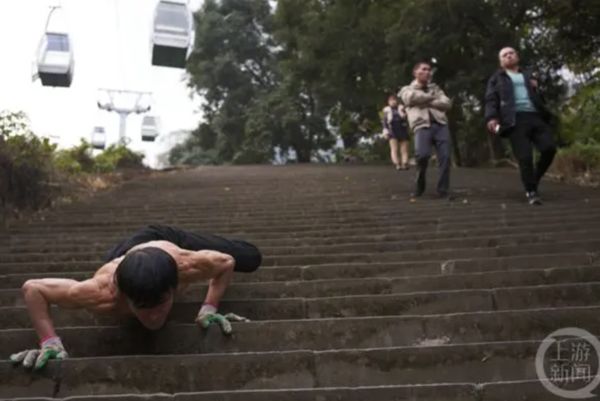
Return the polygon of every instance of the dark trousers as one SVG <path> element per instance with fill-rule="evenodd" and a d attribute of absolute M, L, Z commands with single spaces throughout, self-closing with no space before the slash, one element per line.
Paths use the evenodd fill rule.
<path fill-rule="evenodd" d="M 161 240 L 170 242 L 183 249 L 195 251 L 206 250 L 211 250 L 220 252 L 231 255 L 235 260 L 235 264 L 234 271 L 241 272 L 252 272 L 258 269 L 262 261 L 262 255 L 257 247 L 245 241 L 237 240 L 231 240 L 215 235 L 194 233 L 186 231 L 173 227 L 158 225 L 151 225 L 141 229 L 128 238 L 121 241 L 114 247 L 110 250 L 105 259 L 107 262 L 124 255 L 128 251 L 135 246 L 141 244 L 148 242 Z"/>
<path fill-rule="evenodd" d="M 432 153 L 432 149 L 435 148 L 438 162 L 439 174 L 437 189 L 438 194 L 443 195 L 447 194 L 449 189 L 451 157 L 450 149 L 451 145 L 450 134 L 448 126 L 433 122 L 430 127 L 418 129 L 415 133 L 415 153 L 417 166 L 416 183 L 416 194 L 420 195 L 425 191 L 426 183 L 426 174 L 429 161 Z"/>
<path fill-rule="evenodd" d="M 515 126 L 509 130 L 507 134 L 512 146 L 513 152 L 518 162 L 520 170 L 521 178 L 524 187 L 527 192 L 537 191 L 540 180 L 550 166 L 556 153 L 556 146 L 553 140 L 550 127 L 543 120 L 538 113 L 517 113 Z M 533 146 L 539 151 L 540 156 L 536 167 L 534 169 L 533 156 Z"/>

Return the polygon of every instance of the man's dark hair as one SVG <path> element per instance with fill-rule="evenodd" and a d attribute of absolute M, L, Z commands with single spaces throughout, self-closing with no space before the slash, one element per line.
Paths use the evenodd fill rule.
<path fill-rule="evenodd" d="M 158 305 L 164 301 L 167 292 L 172 289 L 176 289 L 178 282 L 178 271 L 176 262 L 170 254 L 156 247 L 149 247 L 129 252 L 119 264 L 115 273 L 116 282 L 119 290 L 132 302 L 135 307 L 142 308 L 150 308 Z"/>
<path fill-rule="evenodd" d="M 413 68 L 413 72 L 415 71 L 423 65 L 428 65 L 431 69 L 432 65 L 431 62 L 426 60 L 422 60 L 414 64 Z"/>

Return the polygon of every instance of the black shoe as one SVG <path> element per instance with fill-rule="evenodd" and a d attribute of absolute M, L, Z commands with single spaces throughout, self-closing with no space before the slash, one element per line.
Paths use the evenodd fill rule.
<path fill-rule="evenodd" d="M 533 205 L 538 206 L 542 205 L 542 203 L 541 199 L 536 191 L 531 191 L 526 193 L 526 197 L 529 205 Z"/>
<path fill-rule="evenodd" d="M 450 193 L 446 192 L 438 192 L 438 198 L 444 200 L 452 201 L 454 198 Z"/>

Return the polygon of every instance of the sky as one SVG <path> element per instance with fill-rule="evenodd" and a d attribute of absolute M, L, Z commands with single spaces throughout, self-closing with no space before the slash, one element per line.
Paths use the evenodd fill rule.
<path fill-rule="evenodd" d="M 153 143 L 143 143 L 140 134 L 142 115 L 131 114 L 127 122 L 127 135 L 131 139 L 130 148 L 145 153 L 148 166 L 159 167 L 157 157 L 182 137 L 168 136 L 171 131 L 195 129 L 202 117 L 200 110 L 201 99 L 197 96 L 191 97 L 190 89 L 186 86 L 184 70 L 150 65 L 151 45 L 150 40 L 153 15 L 157 0 L 1 0 L 0 5 L 0 50 L 2 54 L 0 65 L 0 110 L 25 111 L 29 116 L 33 130 L 37 135 L 49 137 L 62 148 L 78 144 L 81 138 L 90 139 L 93 126 L 105 126 L 108 145 L 117 141 L 119 119 L 117 114 L 99 110 L 96 103 L 100 95 L 99 88 L 121 89 L 152 92 L 150 113 L 160 118 L 160 137 Z M 75 68 L 72 86 L 68 88 L 43 87 L 39 81 L 32 82 L 33 65 L 39 42 L 43 34 L 51 4 L 60 4 L 62 11 L 61 15 L 52 18 L 54 24 L 68 27 L 74 52 Z M 196 11 L 202 0 L 189 0 L 190 7 Z M 121 98 L 118 103 L 124 106 L 134 99 Z"/>

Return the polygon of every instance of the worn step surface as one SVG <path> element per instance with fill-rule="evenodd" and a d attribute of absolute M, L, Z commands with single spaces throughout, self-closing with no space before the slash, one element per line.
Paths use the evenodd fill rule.
<path fill-rule="evenodd" d="M 51 362 L 46 371 L 34 374 L 0 361 L 0 398 L 91 400 L 103 396 L 118 400 L 368 400 L 455 401 L 558 400 L 537 381 L 533 359 L 541 340 L 558 328 L 579 327 L 600 335 L 600 195 L 597 191 L 550 183 L 543 183 L 544 207 L 530 208 L 524 202 L 515 171 L 458 170 L 453 173 L 454 201 L 441 201 L 428 194 L 414 204 L 407 201 L 413 175 L 383 167 L 357 166 L 295 166 L 202 168 L 184 172 L 160 174 L 32 218 L 0 232 L 0 354 L 3 359 L 15 351 L 34 346 L 36 342 L 19 289 L 26 280 L 43 277 L 88 278 L 99 267 L 108 249 L 119 239 L 147 224 L 172 224 L 186 229 L 238 237 L 256 243 L 264 252 L 264 266 L 253 274 L 236 274 L 220 309 L 252 317 L 252 323 L 234 324 L 234 336 L 224 338 L 216 327 L 203 331 L 192 323 L 207 287 L 200 283 L 178 295 L 169 323 L 160 331 L 149 333 L 132 320 L 93 315 L 85 311 L 52 310 L 57 327 L 72 358 L 62 363 Z"/>

